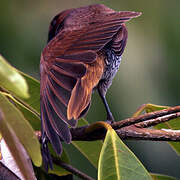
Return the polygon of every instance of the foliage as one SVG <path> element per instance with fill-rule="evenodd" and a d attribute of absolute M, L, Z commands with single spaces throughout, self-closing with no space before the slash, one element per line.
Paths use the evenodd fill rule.
<path fill-rule="evenodd" d="M 42 165 L 42 160 L 40 150 L 40 144 L 37 137 L 36 137 L 34 132 L 40 130 L 40 107 L 39 109 L 40 101 L 40 83 L 35 79 L 15 69 L 6 62 L 2 56 L 0 56 L 0 107 L 0 131 L 8 146 L 24 177 L 27 177 L 27 174 L 31 175 L 31 173 L 26 165 L 25 159 L 20 147 L 19 142 L 24 146 L 34 165 L 37 178 L 46 179 L 47 174 L 45 174 Z M 165 180 L 174 178 L 158 175 L 154 175 L 150 176 L 148 172 L 137 158 L 119 138 L 114 130 L 109 127 L 104 141 L 85 142 L 73 141 L 72 143 L 88 161 L 90 163 L 98 170 L 98 179 L 101 180 L 131 179 L 138 180 L 150 179 Z M 54 170 L 50 170 L 49 173 L 55 174 L 60 176 L 69 174 L 69 172 L 60 167 L 56 164 L 54 164 Z M 62 162 L 70 163 L 68 155 L 64 147 L 64 152 L 61 158 Z M 78 126 L 87 125 L 87 121 L 82 118 L 79 122 Z M 168 125 L 174 128 L 178 128 L 179 124 L 173 123 Z M 172 145 L 175 150 L 179 153 L 179 145 Z M 50 149 L 51 153 L 54 157 L 59 159 L 53 151 L 51 147 Z M 157 107 L 153 110 L 157 110 Z M 150 111 L 147 108 L 146 111 Z"/>
<path fill-rule="evenodd" d="M 101 152 L 99 159 L 98 174 L 98 179 L 100 180 L 104 180 L 108 179 L 115 180 L 115 179 L 120 180 L 132 179 L 145 180 L 150 180 L 151 178 L 149 174 L 138 159 L 136 157 L 127 147 L 120 139 L 116 133 L 112 128 L 109 128 L 106 135 Z"/>

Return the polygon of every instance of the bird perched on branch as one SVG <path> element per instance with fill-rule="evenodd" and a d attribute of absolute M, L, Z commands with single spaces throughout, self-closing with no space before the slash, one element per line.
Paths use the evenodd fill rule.
<path fill-rule="evenodd" d="M 97 89 L 106 109 L 107 115 L 107 120 L 112 122 L 114 120 L 105 97 L 107 91 L 110 86 L 115 75 L 119 68 L 121 57 L 126 45 L 127 37 L 127 29 L 124 23 L 132 18 L 138 17 L 142 13 L 127 11 L 117 12 L 103 5 L 99 4 L 79 8 L 66 10 L 55 16 L 51 22 L 49 30 L 48 42 L 42 53 L 40 63 L 40 72 L 41 76 L 40 85 L 41 107 L 42 143 L 42 153 L 45 166 L 47 170 L 49 165 L 52 169 L 52 162 L 46 142 L 50 141 L 56 153 L 60 155 L 62 152 L 62 146 L 61 142 L 70 143 L 72 138 L 69 127 L 75 127 L 78 119 L 82 117 L 87 113 L 91 103 L 91 97 L 94 90 Z"/>

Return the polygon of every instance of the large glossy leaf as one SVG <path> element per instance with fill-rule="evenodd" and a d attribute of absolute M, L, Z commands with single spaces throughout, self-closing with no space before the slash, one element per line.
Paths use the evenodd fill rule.
<path fill-rule="evenodd" d="M 158 174 L 151 174 L 151 175 L 153 179 L 154 180 L 178 180 L 176 178 L 169 176 Z"/>
<path fill-rule="evenodd" d="M 25 80 L 14 67 L 12 67 L 0 54 L 0 87 L 1 87 L 10 92 L 20 97 L 24 98 L 28 98 L 29 96 L 28 91 L 28 87 Z"/>
<path fill-rule="evenodd" d="M 157 129 L 168 129 L 179 130 L 180 128 L 180 118 L 176 118 L 176 119 L 171 120 L 167 122 L 159 124 L 154 127 Z M 166 109 L 169 107 L 167 106 L 163 106 L 152 104 L 146 104 L 144 105 L 133 115 L 136 116 L 143 112 L 144 111 L 148 113 L 148 112 L 152 112 L 161 110 Z M 178 155 L 180 155 L 180 143 L 178 142 L 168 142 Z"/>
<path fill-rule="evenodd" d="M 102 146 L 102 141 L 93 141 L 89 142 L 83 141 L 73 141 L 72 144 L 84 155 L 95 168 L 97 168 L 98 164 L 98 161 L 100 153 Z M 78 126 L 81 126 L 88 125 L 88 122 L 84 119 L 80 119 L 78 122 Z"/>
<path fill-rule="evenodd" d="M 28 75 L 22 72 L 18 71 L 21 75 L 26 81 L 27 84 L 29 88 L 29 97 L 30 98 L 26 99 L 20 97 L 14 96 L 8 93 L 3 92 L 3 94 L 7 96 L 9 98 L 15 103 L 17 108 L 22 112 L 24 116 L 30 123 L 34 130 L 40 130 L 41 123 L 40 120 L 40 85 L 39 81 Z"/>
<path fill-rule="evenodd" d="M 1 132 L 4 139 L 7 144 L 8 147 L 10 151 L 13 156 L 16 163 L 19 168 L 21 173 L 24 177 L 24 179 L 30 180 L 34 180 L 36 179 L 34 176 L 32 168 L 29 164 L 28 160 L 26 157 L 25 151 L 23 150 L 19 141 L 14 131 L 10 125 L 9 124 L 7 120 L 7 118 L 6 113 L 3 113 L 3 111 L 0 111 L 0 132 Z"/>
<path fill-rule="evenodd" d="M 128 148 L 120 139 L 116 133 L 113 129 L 109 129 L 107 132 L 102 148 L 99 159 L 98 170 L 98 180 L 152 180 L 152 179 L 148 172 L 137 158 Z"/>
<path fill-rule="evenodd" d="M 0 107 L 2 110 L 5 116 L 6 123 L 7 123 L 9 127 L 11 127 L 13 131 L 23 145 L 27 151 L 32 160 L 36 166 L 40 166 L 42 162 L 42 159 L 40 149 L 40 145 L 38 140 L 34 133 L 33 129 L 32 128 L 28 122 L 24 117 L 20 111 L 11 103 L 9 101 L 4 95 L 0 93 Z"/>

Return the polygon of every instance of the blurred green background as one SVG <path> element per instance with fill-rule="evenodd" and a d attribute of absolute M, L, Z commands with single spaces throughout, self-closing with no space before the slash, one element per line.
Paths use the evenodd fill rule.
<path fill-rule="evenodd" d="M 41 52 L 46 43 L 49 23 L 55 15 L 64 9 L 78 7 L 90 4 L 98 3 L 102 3 L 116 10 L 140 11 L 144 15 L 127 23 L 129 36 L 127 46 L 124 53 L 120 70 L 114 79 L 113 84 L 108 92 L 107 97 L 110 106 L 116 120 L 120 120 L 131 116 L 141 104 L 150 103 L 173 106 L 179 105 L 180 93 L 179 94 L 180 87 L 179 80 L 180 76 L 179 72 L 180 62 L 180 0 L 174 0 L 170 1 L 166 0 L 150 0 L 152 1 L 139 0 L 135 1 L 131 0 L 108 0 L 104 1 L 76 0 L 33 0 L 29 1 L 21 0 L 1 0 L 0 7 L 0 53 L 13 65 L 23 71 L 39 79 L 39 61 Z M 148 170 L 155 173 L 162 173 L 174 176 L 180 179 L 180 159 L 165 142 L 126 141 L 128 145 L 139 158 Z M 103 105 L 96 93 L 93 96 L 93 100 L 91 108 L 86 118 L 91 122 L 105 119 L 105 111 Z M 96 178 L 96 173 L 91 165 L 88 165 L 82 156 L 76 150 L 72 150 L 73 164 Z"/>

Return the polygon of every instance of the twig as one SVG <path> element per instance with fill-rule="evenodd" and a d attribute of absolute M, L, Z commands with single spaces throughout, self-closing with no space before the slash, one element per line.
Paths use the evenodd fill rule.
<path fill-rule="evenodd" d="M 163 116 L 174 113 L 180 112 L 180 106 L 175 106 L 177 107 L 171 107 L 167 109 L 165 109 L 158 111 L 153 112 L 144 114 L 137 117 L 130 118 L 120 121 L 116 122 L 112 124 L 113 129 L 115 129 L 115 130 L 120 128 L 123 127 L 131 125 L 137 123 L 151 119 L 157 118 Z"/>
<path fill-rule="evenodd" d="M 59 160 L 60 159 L 58 159 L 54 157 L 53 156 L 53 161 L 55 164 L 60 166 L 70 172 L 74 175 L 75 175 L 81 178 L 81 179 L 88 180 L 95 180 L 93 178 L 87 175 L 79 170 L 64 162 Z"/>
<path fill-rule="evenodd" d="M 135 123 L 136 127 L 142 128 L 151 127 L 149 126 L 154 126 L 161 123 L 166 122 L 173 119 L 180 117 L 180 112 L 175 113 L 162 116 L 164 117 L 160 117 L 153 119 L 152 119 L 142 122 L 136 124 Z"/>

